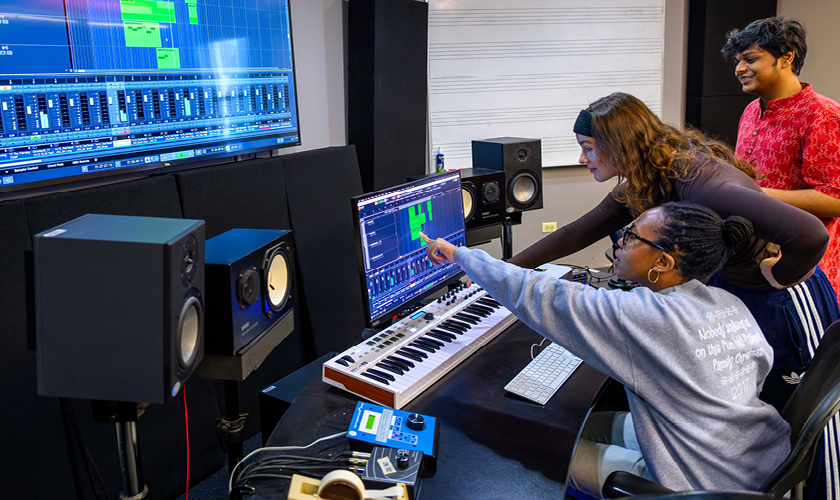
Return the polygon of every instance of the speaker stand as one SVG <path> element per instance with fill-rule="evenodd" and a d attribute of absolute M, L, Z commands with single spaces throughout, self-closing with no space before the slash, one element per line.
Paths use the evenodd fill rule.
<path fill-rule="evenodd" d="M 506 215 L 503 225 L 502 245 L 503 255 L 503 260 L 508 261 L 513 255 L 513 237 L 512 226 L 521 224 L 522 213 L 519 212 Z"/>
<path fill-rule="evenodd" d="M 243 453 L 242 432 L 247 414 L 240 414 L 239 399 L 239 382 L 232 380 L 224 380 L 225 416 L 217 421 L 218 435 L 223 448 L 227 454 L 229 476 L 233 469 L 243 458 Z"/>
<path fill-rule="evenodd" d="M 140 463 L 140 453 L 136 426 L 136 422 L 145 410 L 146 404 L 91 400 L 94 420 L 100 422 L 112 422 L 116 423 L 116 429 L 123 487 L 120 496 L 120 500 L 143 500 L 148 496 L 149 490 L 144 483 Z"/>

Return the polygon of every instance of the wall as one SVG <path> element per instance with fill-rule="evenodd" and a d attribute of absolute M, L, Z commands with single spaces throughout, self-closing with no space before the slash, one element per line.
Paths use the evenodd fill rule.
<path fill-rule="evenodd" d="M 840 3 L 835 0 L 778 0 L 778 13 L 787 16 L 803 23 L 807 30 L 808 49 L 805 62 L 799 80 L 812 84 L 815 91 L 840 102 L 840 67 L 837 49 L 840 44 L 840 30 L 837 30 L 836 22 L 840 17 Z"/>
<path fill-rule="evenodd" d="M 514 227 L 514 253 L 518 252 L 544 236 L 541 222 L 557 222 L 559 227 L 574 220 L 597 204 L 615 185 L 613 180 L 598 184 L 584 166 L 543 169 L 544 193 L 544 209 L 523 213 L 523 225 Z M 685 61 L 687 26 L 687 0 L 665 0 L 665 21 L 663 63 L 664 67 L 662 112 L 663 118 L 667 123 L 684 124 L 685 94 Z M 603 252 L 611 246 L 609 239 L 604 239 L 563 260 L 563 262 L 594 267 L 608 267 L 609 263 Z M 496 240 L 482 247 L 496 257 L 501 257 L 501 245 Z"/>
<path fill-rule="evenodd" d="M 346 145 L 344 58 L 344 25 L 342 0 L 290 0 L 293 39 L 295 55 L 296 75 L 302 144 L 296 147 L 280 150 L 280 155 L 331 146 Z"/>

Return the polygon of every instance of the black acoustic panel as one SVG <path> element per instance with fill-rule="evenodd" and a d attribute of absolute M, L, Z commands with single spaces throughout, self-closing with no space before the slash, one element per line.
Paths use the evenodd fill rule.
<path fill-rule="evenodd" d="M 687 96 L 686 101 L 686 120 L 695 127 L 715 137 L 724 141 L 734 148 L 736 143 L 739 120 L 743 110 L 756 97 L 748 94 L 742 94 L 734 96 L 717 96 L 695 97 Z"/>
<path fill-rule="evenodd" d="M 282 157 L 287 196 L 296 252 L 296 275 L 303 291 L 298 303 L 305 334 L 310 335 L 316 352 L 312 359 L 332 350 L 341 351 L 359 342 L 361 332 L 365 326 L 350 198 L 363 193 L 354 146 L 345 146 L 320 149 Z"/>
<path fill-rule="evenodd" d="M 348 24 L 348 142 L 357 146 L 363 186 L 366 192 L 383 189 L 403 183 L 408 176 L 424 174 L 426 161 L 428 3 L 411 0 L 355 0 L 349 3 Z"/>
<path fill-rule="evenodd" d="M 0 250 L 0 265 L 4 271 L 0 275 L 0 306 L 4 312 L 0 317 L 0 342 L 3 346 L 4 354 L 0 369 L 0 376 L 4 382 L 0 387 L 0 397 L 5 407 L 16 409 L 7 412 L 4 419 L 13 431 L 4 433 L 2 440 L 3 452 L 18 458 L 9 462 L 0 471 L 0 481 L 3 486 L 3 495 L 12 498 L 63 498 L 71 498 L 73 494 L 72 475 L 68 459 L 58 400 L 37 396 L 35 377 L 35 353 L 27 348 L 24 260 L 24 252 L 32 248 L 23 200 L 0 203 L 0 227 L 4 228 Z"/>
<path fill-rule="evenodd" d="M 733 29 L 742 29 L 752 21 L 777 15 L 777 0 L 747 0 L 735 2 L 728 0 L 692 0 L 689 4 L 687 69 L 687 96 L 733 96 L 742 93 L 740 85 L 734 75 L 734 64 L 724 59 L 720 52 L 726 41 L 726 33 Z"/>
<path fill-rule="evenodd" d="M 35 234 L 88 213 L 158 217 L 181 218 L 182 214 L 175 180 L 171 175 L 168 175 L 71 192 L 53 194 L 26 199 L 25 203 L 31 235 Z"/>
<path fill-rule="evenodd" d="M 275 158 L 259 159 L 175 173 L 184 218 L 201 219 L 206 221 L 208 239 L 234 228 L 277 229 L 288 229 L 290 226 L 285 196 L 285 186 L 281 168 L 281 159 Z"/>

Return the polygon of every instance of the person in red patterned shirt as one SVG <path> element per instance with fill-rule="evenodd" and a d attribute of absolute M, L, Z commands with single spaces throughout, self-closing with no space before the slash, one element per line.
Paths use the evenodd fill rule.
<path fill-rule="evenodd" d="M 811 85 L 798 81 L 807 50 L 806 31 L 802 23 L 779 16 L 755 21 L 742 30 L 730 30 L 722 54 L 736 63 L 735 76 L 739 79 L 743 91 L 758 96 L 745 109 L 740 120 L 735 155 L 752 163 L 758 175 L 757 182 L 764 192 L 777 199 L 811 213 L 821 219 L 829 233 L 829 244 L 820 264 L 836 294 L 840 296 L 840 104 L 813 91 Z M 837 432 L 840 428 L 840 416 L 835 415 L 824 431 L 825 457 L 816 457 L 806 497 L 840 499 L 840 482 L 836 473 L 840 459 Z M 817 342 L 822 332 L 810 332 Z M 794 372 L 790 379 L 799 379 Z"/>
<path fill-rule="evenodd" d="M 803 65 L 807 49 L 805 28 L 798 22 L 780 16 L 755 21 L 742 30 L 731 30 L 722 53 L 736 63 L 735 74 L 741 83 L 744 92 L 758 96 L 743 112 L 739 125 L 736 155 L 751 162 L 759 175 L 757 182 L 767 194 L 820 217 L 829 231 L 830 244 L 819 265 L 827 275 L 836 293 L 840 297 L 840 104 L 815 92 L 809 84 L 800 82 L 798 76 Z"/>

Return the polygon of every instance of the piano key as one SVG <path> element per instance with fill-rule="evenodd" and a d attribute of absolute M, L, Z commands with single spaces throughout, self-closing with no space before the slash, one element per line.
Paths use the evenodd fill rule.
<path fill-rule="evenodd" d="M 457 336 L 447 332 L 440 330 L 434 329 L 426 334 L 447 342 L 451 342 L 457 338 Z"/>
<path fill-rule="evenodd" d="M 420 343 L 415 340 L 415 341 L 409 343 L 408 345 L 414 347 L 418 349 L 424 350 L 430 353 L 434 353 L 435 349 L 426 345 Z"/>
<path fill-rule="evenodd" d="M 464 333 L 462 330 L 449 326 L 445 324 L 439 324 L 441 325 L 437 325 L 437 329 L 452 333 L 452 334 L 456 334 L 461 335 Z"/>
<path fill-rule="evenodd" d="M 480 319 L 478 317 L 465 313 L 461 312 L 454 315 L 453 317 L 463 321 L 468 322 L 474 325 L 480 323 Z"/>
<path fill-rule="evenodd" d="M 470 329 L 472 326 L 471 324 L 454 319 L 450 319 L 446 322 L 448 323 L 452 323 L 456 325 L 457 326 L 461 326 L 466 330 Z"/>
<path fill-rule="evenodd" d="M 370 378 L 386 385 L 390 385 L 388 381 L 388 380 L 385 379 L 374 374 L 367 372 L 369 371 L 367 371 L 361 372 L 361 375 Z"/>
<path fill-rule="evenodd" d="M 394 376 L 384 372 L 374 369 L 369 369 L 365 371 L 372 374 L 373 374 L 391 381 L 395 381 L 396 379 Z"/>
<path fill-rule="evenodd" d="M 412 362 L 392 355 L 385 358 L 386 360 L 390 361 L 399 365 L 403 365 L 405 370 L 409 370 L 407 369 L 412 368 L 415 366 Z"/>
<path fill-rule="evenodd" d="M 397 365 L 386 364 L 384 360 L 375 364 L 377 366 L 383 369 L 399 375 L 404 375 L 404 370 L 396 366 Z"/>
<path fill-rule="evenodd" d="M 497 301 L 493 299 L 487 297 L 483 297 L 483 298 L 477 300 L 476 302 L 483 305 L 487 305 L 489 307 L 497 308 L 501 307 L 501 304 Z"/>
<path fill-rule="evenodd" d="M 443 347 L 444 344 L 438 340 L 436 340 L 427 336 L 424 336 L 417 340 L 423 340 L 423 341 L 434 345 L 438 347 Z"/>
<path fill-rule="evenodd" d="M 407 351 L 421 357 L 423 359 L 428 358 L 427 354 L 421 351 L 417 351 L 408 347 L 404 347 L 403 350 Z"/>
<path fill-rule="evenodd" d="M 492 310 L 483 306 L 479 306 L 474 303 L 469 306 L 465 309 L 469 312 L 472 312 L 484 318 L 488 317 L 492 314 Z"/>
<path fill-rule="evenodd" d="M 395 352 L 401 355 L 418 362 L 422 362 L 423 358 L 418 354 L 417 353 L 416 355 L 414 351 L 408 351 L 404 348 L 403 348 L 396 351 Z"/>

